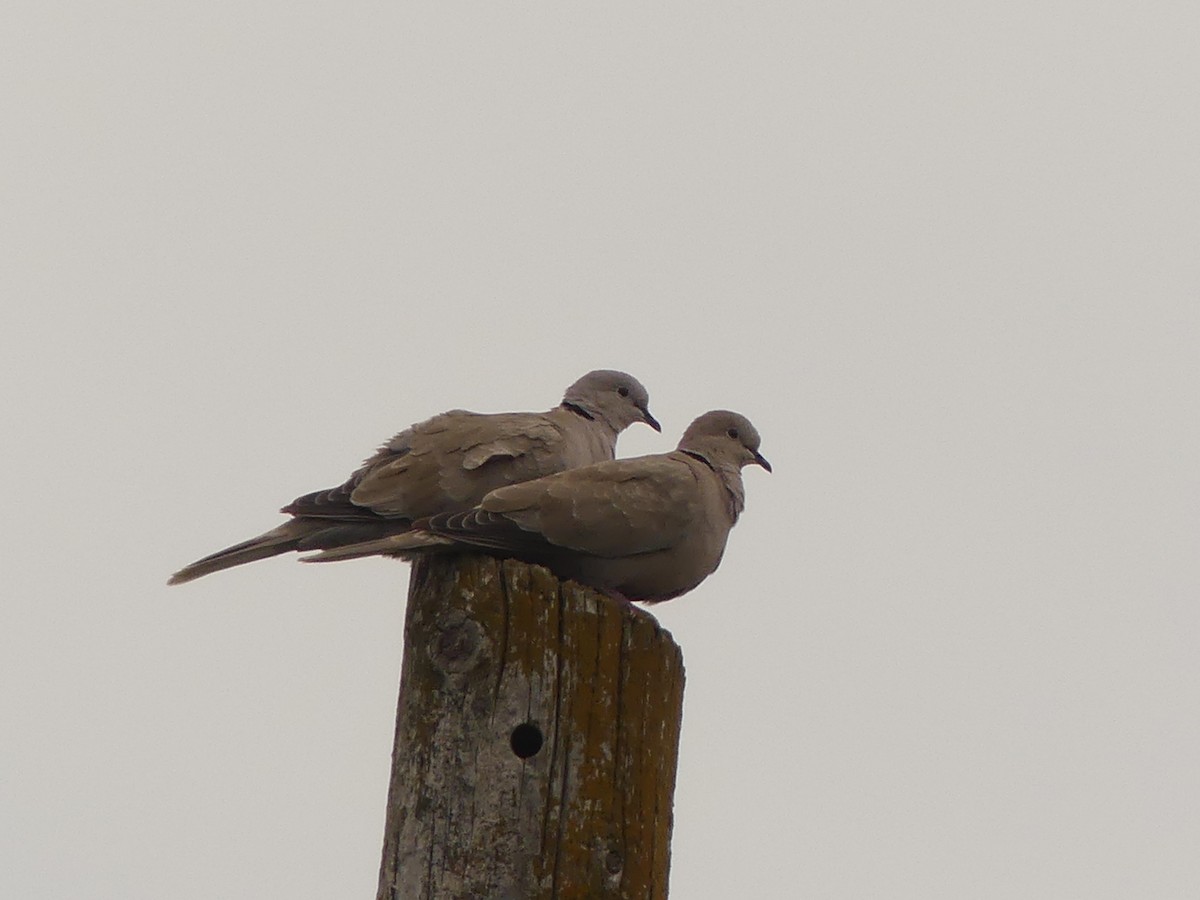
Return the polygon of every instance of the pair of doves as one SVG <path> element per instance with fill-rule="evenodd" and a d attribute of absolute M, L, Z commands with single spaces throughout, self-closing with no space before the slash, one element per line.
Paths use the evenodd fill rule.
<path fill-rule="evenodd" d="M 647 390 L 632 376 L 608 369 L 589 372 L 568 388 L 560 405 L 544 413 L 479 414 L 455 409 L 412 426 L 389 440 L 341 486 L 301 496 L 281 510 L 293 518 L 273 530 L 203 558 L 173 574 L 168 583 L 177 585 L 219 570 L 290 551 L 317 551 L 304 562 L 332 561 L 374 555 L 406 557 L 453 548 L 472 548 L 545 566 L 561 578 L 569 578 L 620 598 L 651 603 L 670 599 L 693 589 L 719 566 L 729 533 L 745 505 L 741 469 L 750 463 L 772 470 L 759 451 L 760 435 L 744 416 L 724 410 L 709 411 L 691 423 L 674 452 L 614 460 L 617 435 L 636 421 L 662 431 L 649 411 Z"/>

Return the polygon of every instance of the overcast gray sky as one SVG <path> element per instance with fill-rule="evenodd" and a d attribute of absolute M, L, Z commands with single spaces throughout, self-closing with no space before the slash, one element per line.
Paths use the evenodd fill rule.
<path fill-rule="evenodd" d="M 446 408 L 546 409 L 588 368 L 623 367 L 646 383 L 665 434 L 635 427 L 621 439 L 621 455 L 667 450 L 698 412 L 728 406 L 754 420 L 776 474 L 747 471 L 747 506 L 719 572 L 693 593 L 655 610 L 683 648 L 688 674 L 672 871 L 673 898 L 1192 898 L 1200 896 L 1199 474 L 1200 224 L 1200 13 L 1194 3 L 1116 3 L 458 4 L 17 1 L 0 12 L 0 264 L 4 495 L 0 638 L 0 896 L 254 900 L 373 897 L 380 849 L 408 569 L 388 559 L 309 568 L 280 557 L 169 590 L 163 582 L 181 563 L 275 525 L 283 502 L 340 480 L 384 438 Z"/>

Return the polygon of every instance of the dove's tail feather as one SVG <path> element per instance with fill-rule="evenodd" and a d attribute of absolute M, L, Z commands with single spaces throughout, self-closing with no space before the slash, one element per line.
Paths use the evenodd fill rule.
<path fill-rule="evenodd" d="M 168 581 L 169 585 L 181 584 L 218 571 L 291 551 L 328 550 L 349 545 L 348 550 L 366 544 L 386 544 L 389 539 L 381 537 L 391 532 L 401 531 L 401 538 L 411 525 L 405 520 L 381 520 L 373 522 L 344 522 L 306 518 L 292 520 L 270 531 L 202 558 L 178 571 Z M 381 552 L 375 551 L 355 553 L 347 558 Z"/>
<path fill-rule="evenodd" d="M 289 522 L 263 534 L 204 557 L 174 573 L 168 581 L 169 585 L 182 584 L 217 571 L 273 556 L 297 549 L 303 535 L 295 528 L 296 522 Z"/>
<path fill-rule="evenodd" d="M 454 545 L 452 540 L 420 531 L 409 531 L 377 539 L 321 549 L 321 552 L 301 558 L 300 562 L 333 562 L 375 555 L 399 556 L 408 560 L 423 550 Z"/>

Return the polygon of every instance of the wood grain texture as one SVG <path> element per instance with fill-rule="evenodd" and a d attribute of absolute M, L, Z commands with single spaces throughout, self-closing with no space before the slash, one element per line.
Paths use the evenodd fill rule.
<path fill-rule="evenodd" d="M 650 614 L 570 582 L 560 582 L 544 568 L 483 557 L 438 555 L 414 562 L 405 624 L 405 642 L 378 900 L 566 900 L 570 898 L 665 898 L 684 678 L 681 650 Z M 521 725 L 527 755 L 539 733 L 545 741 L 537 752 L 522 759 L 513 747 L 513 731 Z"/>

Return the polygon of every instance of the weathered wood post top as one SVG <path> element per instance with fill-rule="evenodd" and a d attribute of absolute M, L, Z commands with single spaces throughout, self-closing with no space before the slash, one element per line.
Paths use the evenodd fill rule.
<path fill-rule="evenodd" d="M 666 898 L 673 800 L 685 673 L 679 648 L 651 614 L 518 561 L 448 554 L 425 557 L 413 563 L 405 627 L 403 660 L 378 900 L 566 900 L 570 898 Z"/>

